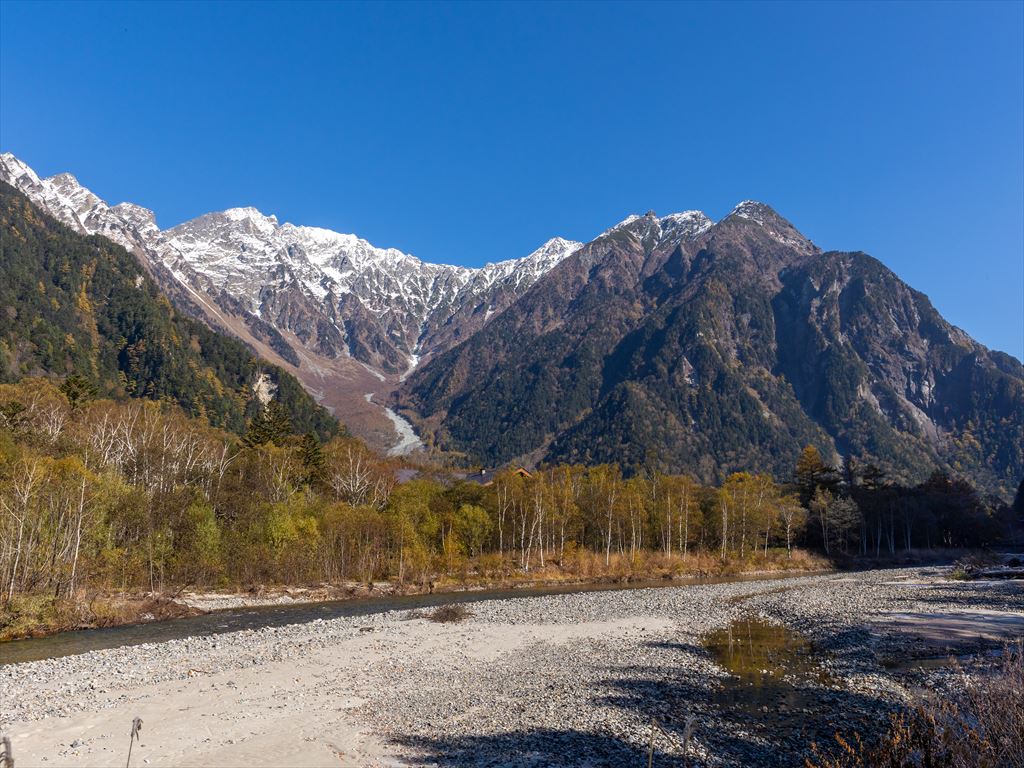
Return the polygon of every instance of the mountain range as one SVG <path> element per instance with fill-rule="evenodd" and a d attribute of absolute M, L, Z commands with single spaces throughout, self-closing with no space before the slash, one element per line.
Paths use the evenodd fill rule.
<path fill-rule="evenodd" d="M 985 488 L 1007 493 L 1024 473 L 1024 367 L 1012 356 L 989 350 L 943 319 L 925 296 L 909 287 L 881 263 L 864 253 L 823 251 L 767 205 L 747 200 L 717 223 L 698 211 L 629 217 L 585 244 L 554 237 L 528 256 L 475 269 L 427 263 L 394 249 L 379 249 L 353 235 L 281 223 L 251 208 L 231 209 L 160 230 L 151 212 L 128 203 L 109 206 L 66 173 L 43 180 L 14 156 L 0 155 L 0 175 L 39 207 L 82 234 L 101 234 L 131 251 L 179 309 L 238 337 L 255 351 L 293 374 L 355 432 L 380 448 L 413 448 L 418 442 L 489 465 L 518 461 L 607 462 L 692 473 L 709 482 L 731 471 L 764 470 L 784 477 L 808 442 L 836 462 L 848 457 L 876 464 L 898 478 L 914 479 L 937 467 L 969 476 Z"/>
<path fill-rule="evenodd" d="M 205 215 L 166 230 L 159 229 L 153 212 L 128 202 L 110 206 L 66 172 L 43 180 L 14 154 L 0 154 L 0 176 L 46 212 L 81 234 L 100 234 L 131 251 L 178 307 L 215 328 L 237 336 L 265 358 L 291 372 L 336 415 L 378 449 L 393 446 L 396 427 L 407 430 L 407 426 L 372 398 L 382 399 L 423 358 L 461 342 L 510 305 L 538 279 L 581 244 L 554 237 L 524 258 L 490 264 L 478 269 L 428 263 L 394 249 L 378 248 L 353 235 L 280 222 L 250 207 Z"/>
<path fill-rule="evenodd" d="M 913 480 L 937 467 L 971 476 L 985 487 L 1008 493 L 1024 471 L 1024 367 L 1014 357 L 987 349 L 944 320 L 927 299 L 866 253 L 823 252 L 768 206 L 748 200 L 714 225 L 700 214 L 631 217 L 567 257 L 521 299 L 465 343 L 437 356 L 403 383 L 398 400 L 437 444 L 497 463 L 518 459 L 591 463 L 611 461 L 672 471 L 686 470 L 707 481 L 735 471 L 763 470 L 787 477 L 804 445 L 813 444 L 835 463 L 846 457 L 876 464 L 894 476 Z"/>

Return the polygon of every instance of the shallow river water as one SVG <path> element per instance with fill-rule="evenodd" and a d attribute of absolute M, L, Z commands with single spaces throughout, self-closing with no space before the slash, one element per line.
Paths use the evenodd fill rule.
<path fill-rule="evenodd" d="M 744 617 L 705 637 L 704 644 L 719 665 L 731 674 L 714 696 L 714 702 L 721 710 L 743 712 L 760 717 L 768 710 L 778 723 L 792 717 L 802 720 L 804 708 L 819 704 L 821 691 L 839 685 L 821 664 L 822 656 L 806 637 L 780 624 L 765 621 L 757 617 Z"/>
<path fill-rule="evenodd" d="M 242 630 L 306 623 L 321 619 L 370 615 L 396 610 L 408 610 L 452 603 L 467 603 L 498 599 L 517 599 L 537 596 L 611 590 L 675 587 L 699 584 L 712 584 L 790 578 L 801 574 L 750 574 L 746 575 L 663 581 L 496 589 L 370 598 L 358 598 L 336 601 L 253 607 L 220 610 L 197 616 L 116 627 L 65 632 L 46 637 L 11 641 L 0 643 L 0 665 L 72 655 L 100 649 L 160 642 L 194 636 L 207 636 Z"/>

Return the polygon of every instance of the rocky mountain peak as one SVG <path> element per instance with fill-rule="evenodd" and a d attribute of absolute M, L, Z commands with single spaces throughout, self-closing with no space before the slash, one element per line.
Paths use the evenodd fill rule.
<path fill-rule="evenodd" d="M 628 231 L 642 239 L 652 236 L 661 244 L 671 239 L 674 244 L 680 240 L 695 238 L 712 227 L 715 223 L 701 211 L 689 210 L 658 217 L 653 211 L 649 211 L 644 215 L 632 214 L 614 226 L 603 232 L 599 237 L 603 237 L 619 231 Z"/>
<path fill-rule="evenodd" d="M 47 181 L 58 189 L 62 191 L 74 192 L 83 188 L 75 176 L 68 172 L 64 172 L 55 175 L 48 178 Z"/>
<path fill-rule="evenodd" d="M 746 200 L 737 204 L 730 213 L 729 216 L 736 216 L 750 220 L 763 225 L 767 219 L 778 218 L 778 214 L 768 205 L 758 201 L 750 200 Z"/>
<path fill-rule="evenodd" d="M 126 221 L 141 229 L 149 229 L 157 226 L 155 214 L 152 210 L 137 205 L 132 203 L 124 202 L 111 207 L 111 211 Z"/>
<path fill-rule="evenodd" d="M 225 219 L 232 222 L 241 223 L 248 223 L 261 232 L 270 233 L 276 230 L 279 226 L 276 216 L 264 214 L 254 207 L 239 207 L 225 210 L 221 215 Z"/>
<path fill-rule="evenodd" d="M 587 463 L 658 456 L 674 471 L 780 470 L 810 441 L 841 453 L 885 462 L 899 472 L 934 463 L 969 467 L 998 488 L 1020 476 L 1024 368 L 1006 356 L 992 355 L 941 319 L 925 300 L 864 254 L 825 254 L 767 204 L 746 200 L 716 224 L 700 211 L 630 216 L 586 245 L 555 236 L 526 256 L 471 268 L 427 263 L 400 250 L 379 248 L 355 235 L 281 223 L 251 206 L 212 213 L 161 232 L 151 211 L 127 202 L 111 208 L 67 173 L 43 180 L 10 153 L 0 155 L 0 179 L 15 186 L 40 208 L 79 232 L 102 235 L 130 249 L 179 308 L 239 337 L 266 358 L 286 366 L 359 434 L 385 444 L 398 417 L 371 398 L 401 385 L 401 399 L 443 443 L 493 464 L 529 455 Z M 986 435 L 981 453 L 965 454 L 958 446 L 976 444 L 975 434 Z M 757 434 L 759 442 L 723 439 Z"/>
<path fill-rule="evenodd" d="M 725 230 L 755 226 L 773 241 L 785 246 L 803 256 L 820 253 L 820 249 L 800 232 L 794 225 L 780 215 L 770 206 L 759 201 L 745 200 L 740 203 L 726 216 L 715 227 Z"/>
<path fill-rule="evenodd" d="M 1024 366 L 989 352 L 947 324 L 923 297 L 866 254 L 823 253 L 766 204 L 746 200 L 715 225 L 700 213 L 632 216 L 593 241 L 473 337 L 426 362 L 400 385 L 397 401 L 434 443 L 489 465 L 528 460 L 592 464 L 626 459 L 641 467 L 653 457 L 669 471 L 720 477 L 735 471 L 789 472 L 803 447 L 811 443 L 833 454 L 873 463 L 894 475 L 919 478 L 938 466 L 968 472 L 989 488 L 1007 489 L 1018 483 L 1024 462 Z M 697 236 L 669 250 L 672 223 Z"/>
<path fill-rule="evenodd" d="M 349 356 L 379 372 L 398 373 L 438 347 L 459 341 L 506 306 L 581 244 L 555 237 L 524 258 L 492 263 L 477 269 L 426 262 L 394 248 L 379 248 L 358 237 L 321 228 L 285 224 L 253 207 L 238 207 L 206 214 L 161 232 L 152 211 L 126 202 L 110 208 L 69 173 L 43 180 L 11 153 L 0 156 L 0 178 L 12 184 L 47 212 L 80 232 L 103 235 L 134 251 L 153 271 L 178 284 L 162 286 L 171 296 L 184 292 L 197 301 L 208 321 L 246 337 L 245 327 L 259 327 L 259 339 L 272 338 L 288 362 L 299 359 L 277 333 L 290 333 L 316 355 L 333 360 Z"/>
<path fill-rule="evenodd" d="M 535 253 L 542 253 L 559 252 L 571 249 L 578 248 L 581 244 L 575 241 L 571 241 L 561 237 L 553 237 L 544 243 Z"/>
<path fill-rule="evenodd" d="M 9 182 L 14 186 L 19 186 L 13 182 L 22 178 L 24 184 L 38 184 L 40 180 L 33 170 L 27 165 L 10 152 L 0 153 L 0 169 L 2 169 L 3 177 L 10 180 Z"/>
<path fill-rule="evenodd" d="M 80 184 L 76 177 L 68 173 L 61 173 L 46 180 L 56 192 L 60 196 L 81 216 L 87 216 L 95 209 L 99 207 L 106 208 L 102 200 Z"/>
<path fill-rule="evenodd" d="M 495 275 L 522 268 L 533 269 L 545 265 L 552 266 L 582 246 L 582 243 L 559 237 L 555 237 L 548 240 L 537 249 L 521 259 L 515 259 L 494 263 L 489 263 L 479 270 L 479 275 L 485 279 L 491 278 Z"/>
<path fill-rule="evenodd" d="M 702 212 L 695 209 L 683 212 L 671 214 L 661 218 L 659 222 L 661 228 L 666 237 L 692 239 L 702 234 L 713 226 L 713 221 Z"/>

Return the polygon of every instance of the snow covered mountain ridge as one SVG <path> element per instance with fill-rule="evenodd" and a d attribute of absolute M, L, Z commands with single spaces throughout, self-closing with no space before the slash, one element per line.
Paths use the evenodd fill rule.
<path fill-rule="evenodd" d="M 429 263 L 395 249 L 378 248 L 356 235 L 285 223 L 250 206 L 209 213 L 162 231 L 152 211 L 128 202 L 110 206 L 67 172 L 43 179 L 11 153 L 0 154 L 0 180 L 11 184 L 46 212 L 81 234 L 101 235 L 132 251 L 178 309 L 242 340 L 264 358 L 293 372 L 304 386 L 360 436 L 378 449 L 406 450 L 416 439 L 400 416 L 385 406 L 398 384 L 423 362 L 469 339 L 515 303 L 538 282 L 584 245 L 556 236 L 526 256 L 473 268 Z M 662 216 L 635 214 L 597 237 L 633 237 L 662 248 L 697 239 L 714 228 L 714 222 L 698 210 Z M 794 243 L 799 234 L 762 204 L 746 201 L 728 215 L 750 219 L 776 239 Z"/>
<path fill-rule="evenodd" d="M 31 168 L 10 153 L 0 154 L 0 178 L 16 187 L 47 212 L 83 234 L 101 234 L 167 270 L 191 293 L 198 292 L 248 324 L 263 321 L 328 359 L 346 354 L 384 373 L 401 373 L 438 347 L 461 341 L 582 244 L 555 237 L 527 256 L 474 268 L 428 263 L 395 249 L 378 248 L 359 237 L 320 228 L 283 224 L 253 208 L 235 208 L 202 216 L 166 230 L 159 229 L 153 212 L 130 203 L 110 206 L 67 173 L 41 180 Z"/>
<path fill-rule="evenodd" d="M 381 374 L 404 375 L 424 358 L 462 342 L 508 306 L 582 244 L 556 236 L 527 256 L 474 268 L 429 263 L 395 249 L 378 248 L 355 235 L 284 223 L 249 206 L 208 214 L 161 231 L 153 212 L 128 202 L 110 206 L 66 172 L 44 180 L 11 153 L 0 154 L 0 178 L 14 186 L 49 213 L 81 233 L 103 235 L 136 253 L 170 295 L 197 304 L 205 319 L 253 342 L 265 342 L 289 364 L 301 369 L 302 351 L 331 361 L 347 355 Z M 715 222 L 698 210 L 661 216 L 633 214 L 598 237 L 624 230 L 663 243 L 695 239 L 712 228 Z M 781 242 L 796 244 L 803 238 L 764 204 L 744 200 L 729 215 L 752 220 Z"/>

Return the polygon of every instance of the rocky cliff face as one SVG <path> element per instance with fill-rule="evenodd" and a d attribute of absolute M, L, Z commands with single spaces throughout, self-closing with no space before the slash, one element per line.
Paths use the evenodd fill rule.
<path fill-rule="evenodd" d="M 319 393 L 352 427 L 380 447 L 386 447 L 391 429 L 380 407 L 367 403 L 363 396 L 377 382 L 400 377 L 428 357 L 471 336 L 511 304 L 549 270 L 580 245 L 557 237 L 524 258 L 491 264 L 475 269 L 427 263 L 394 249 L 380 249 L 353 235 L 280 222 L 250 207 L 208 214 L 163 231 L 151 211 L 129 203 L 109 206 L 67 173 L 43 180 L 12 154 L 0 155 L 0 178 L 28 196 L 37 206 L 82 234 L 101 234 L 133 252 L 177 305 L 218 329 L 234 333 L 260 353 L 292 370 L 311 391 Z M 373 409 L 380 411 L 368 426 L 359 422 Z"/>
<path fill-rule="evenodd" d="M 295 333 L 305 347 L 330 358 L 347 354 L 385 373 L 401 373 L 415 365 L 418 359 L 468 336 L 494 314 L 500 311 L 579 244 L 555 238 L 525 258 L 473 269 L 425 263 L 398 250 L 376 248 L 358 237 L 320 229 L 280 223 L 250 207 L 206 215 L 165 231 L 166 246 L 162 255 L 165 264 L 183 273 L 186 269 L 208 294 L 226 293 L 254 316 L 264 319 L 279 330 Z"/>
<path fill-rule="evenodd" d="M 764 470 L 787 476 L 804 444 L 815 443 L 836 461 L 846 456 L 876 463 L 898 476 L 919 477 L 938 466 L 969 474 L 985 486 L 1007 492 L 1024 471 L 1024 368 L 1014 358 L 988 350 L 942 319 L 924 296 L 908 287 L 883 265 L 865 254 L 823 252 L 767 206 L 747 201 L 715 225 L 699 214 L 632 217 L 572 254 L 507 311 L 464 344 L 434 359 L 404 382 L 399 401 L 436 442 L 495 463 L 516 459 L 653 464 L 664 470 L 693 472 L 706 481 L 737 470 Z"/>

